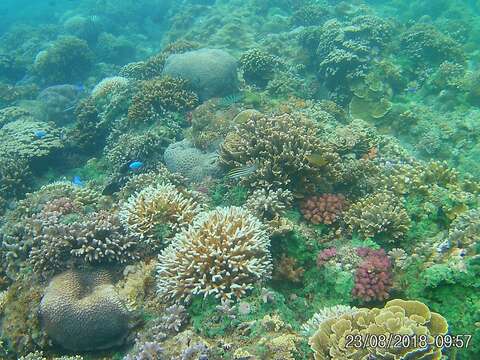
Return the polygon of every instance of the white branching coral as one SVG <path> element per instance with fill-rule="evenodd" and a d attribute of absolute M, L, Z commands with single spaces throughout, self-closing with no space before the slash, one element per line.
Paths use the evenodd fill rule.
<path fill-rule="evenodd" d="M 149 186 L 137 193 L 131 196 L 123 205 L 120 212 L 120 218 L 123 224 L 131 234 L 136 236 L 147 243 L 156 245 L 163 240 L 171 238 L 176 233 L 190 224 L 195 216 L 201 211 L 201 207 L 195 200 L 192 194 L 186 191 L 179 191 L 173 184 L 162 183 L 157 185 Z"/>
<path fill-rule="evenodd" d="M 260 221 L 243 208 L 237 207 L 227 207 L 201 213 L 190 227 L 177 235 L 169 246 L 160 253 L 157 269 L 157 294 L 166 300 L 189 302 L 193 296 L 199 295 L 205 297 L 211 295 L 224 300 L 236 298 L 240 298 L 258 282 L 267 279 L 271 276 L 272 266 L 267 233 Z"/>
<path fill-rule="evenodd" d="M 293 196 L 291 192 L 292 191 L 280 189 L 274 190 L 268 190 L 263 188 L 255 190 L 247 200 L 245 206 L 257 216 L 261 219 L 266 220 L 270 220 L 281 217 L 290 206 L 293 201 Z"/>
<path fill-rule="evenodd" d="M 359 310 L 355 307 L 351 307 L 347 305 L 335 305 L 322 308 L 309 319 L 306 323 L 302 325 L 302 333 L 306 336 L 310 336 L 314 334 L 318 329 L 321 323 L 329 319 L 336 318 L 340 317 L 341 315 L 353 313 Z"/>

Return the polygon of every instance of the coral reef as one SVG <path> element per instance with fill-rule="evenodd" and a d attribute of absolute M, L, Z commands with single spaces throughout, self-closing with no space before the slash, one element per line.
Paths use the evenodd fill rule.
<path fill-rule="evenodd" d="M 168 57 L 165 63 L 163 74 L 169 76 L 182 78 L 186 80 L 198 95 L 200 100 L 203 101 L 213 97 L 221 97 L 237 92 L 237 63 L 235 59 L 224 50 L 214 49 L 200 49 L 177 54 L 173 54 Z"/>
<path fill-rule="evenodd" d="M 198 101 L 197 95 L 188 89 L 186 80 L 167 76 L 160 78 L 155 78 L 151 80 L 145 80 L 141 85 L 139 90 L 134 96 L 131 104 L 128 110 L 128 118 L 132 121 L 146 121 L 160 115 L 164 115 L 167 111 L 174 111 L 181 112 L 195 107 Z"/>
<path fill-rule="evenodd" d="M 217 209 L 209 212 L 203 213 L 196 218 L 192 226 L 175 237 L 171 244 L 160 254 L 159 259 L 157 278 L 157 291 L 160 296 L 171 301 L 189 301 L 195 296 L 205 296 L 212 295 L 222 299 L 238 298 L 245 295 L 248 290 L 252 289 L 255 283 L 269 279 L 271 270 L 271 261 L 269 251 L 269 239 L 259 220 L 241 208 L 235 207 Z"/>
<path fill-rule="evenodd" d="M 322 195 L 310 197 L 302 201 L 300 210 L 305 218 L 315 224 L 321 224 L 321 223 L 329 225 L 335 222 L 341 216 L 345 203 L 345 197 L 341 194 L 322 194 Z"/>
<path fill-rule="evenodd" d="M 367 248 L 358 248 L 357 253 L 363 260 L 359 265 L 355 273 L 355 286 L 352 292 L 353 296 L 367 302 L 374 300 L 386 300 L 389 296 L 389 291 L 392 285 L 392 267 L 391 262 L 384 250 L 374 250 Z"/>
<path fill-rule="evenodd" d="M 248 198 L 244 206 L 249 209 L 252 213 L 260 219 L 267 220 L 279 219 L 291 205 L 293 201 L 293 196 L 289 190 L 278 189 L 274 191 L 273 190 L 259 189 L 253 192 Z"/>
<path fill-rule="evenodd" d="M 346 212 L 345 210 L 343 218 L 345 222 L 349 227 L 350 231 L 354 231 L 365 238 L 380 237 L 390 242 L 396 241 L 402 238 L 408 230 L 411 222 L 408 214 L 394 194 L 389 192 L 379 192 L 367 196 L 352 204 Z"/>
<path fill-rule="evenodd" d="M 448 330 L 447 322 L 442 316 L 432 311 L 423 303 L 416 301 L 407 301 L 397 299 L 387 302 L 383 308 L 359 309 L 353 313 L 349 312 L 338 317 L 327 319 L 321 322 L 316 333 L 310 338 L 309 342 L 315 354 L 315 360 L 332 359 L 344 359 L 348 357 L 365 358 L 369 356 L 380 357 L 386 357 L 399 360 L 408 356 L 413 359 L 421 359 L 427 357 L 434 359 L 440 359 L 442 349 L 434 344 L 434 337 L 445 335 Z M 386 339 L 390 336 L 400 336 L 407 334 L 414 336 L 425 336 L 422 344 L 410 342 L 408 346 L 402 347 L 385 346 L 379 347 L 368 344 L 364 347 L 347 346 L 347 337 L 354 334 L 359 334 L 364 340 L 368 334 L 376 334 L 379 338 L 382 334 Z"/>
<path fill-rule="evenodd" d="M 218 164 L 218 154 L 211 152 L 203 152 L 192 145 L 188 139 L 183 140 L 172 144 L 168 146 L 164 153 L 164 161 L 168 170 L 175 173 L 179 173 L 191 181 L 195 182 L 199 182 L 207 177 L 216 177 L 220 171 Z"/>
<path fill-rule="evenodd" d="M 42 325 L 46 332 L 56 343 L 69 350 L 80 351 L 100 349 L 122 344 L 128 332 L 130 315 L 112 284 L 108 273 L 104 271 L 68 271 L 53 278 L 46 289 L 40 305 L 40 316 Z"/>
<path fill-rule="evenodd" d="M 275 58 L 266 52 L 260 49 L 252 49 L 242 54 L 239 60 L 239 64 L 240 68 L 243 72 L 243 78 L 249 83 L 255 84 L 259 86 L 265 86 L 273 76 L 273 72 L 275 69 L 276 62 Z"/>
<path fill-rule="evenodd" d="M 322 153 L 322 144 L 316 134 L 319 130 L 314 122 L 304 117 L 287 114 L 275 116 L 260 115 L 255 113 L 248 114 L 237 123 L 237 127 L 228 134 L 221 148 L 221 162 L 230 168 L 249 166 L 254 166 L 255 170 L 242 180 L 254 187 L 261 187 L 268 188 L 272 187 L 288 189 L 294 192 L 313 192 L 316 184 L 321 183 L 323 179 L 322 175 L 328 175 L 329 155 L 326 151 Z M 318 166 L 310 162 L 309 158 L 312 153 L 319 153 L 325 158 Z M 320 172 L 318 167 L 324 167 L 328 171 Z"/>
<path fill-rule="evenodd" d="M 196 215 L 200 214 L 201 208 L 191 193 L 177 190 L 174 185 L 163 183 L 162 184 L 149 186 L 144 188 L 140 191 L 129 198 L 122 206 L 120 213 L 120 218 L 129 233 L 144 241 L 150 247 L 157 248 L 170 240 L 175 234 L 189 226 Z"/>
<path fill-rule="evenodd" d="M 90 70 L 93 64 L 94 55 L 88 45 L 85 41 L 73 36 L 65 36 L 59 38 L 48 48 L 38 53 L 35 59 L 34 66 L 35 71 L 49 84 L 58 83 L 64 83 L 80 81 Z"/>

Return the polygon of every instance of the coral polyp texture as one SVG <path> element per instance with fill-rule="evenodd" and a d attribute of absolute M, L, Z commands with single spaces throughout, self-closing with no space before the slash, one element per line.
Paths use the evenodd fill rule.
<path fill-rule="evenodd" d="M 169 246 L 159 254 L 157 272 L 157 292 L 159 296 L 170 301 L 179 301 L 188 302 L 196 296 L 205 297 L 211 295 L 223 299 L 234 299 L 242 297 L 258 283 L 270 279 L 272 267 L 269 249 L 269 239 L 263 226 L 258 219 L 253 216 L 247 211 L 238 207 L 216 209 L 199 215 L 188 229 L 177 235 Z"/>
<path fill-rule="evenodd" d="M 392 266 L 390 258 L 386 254 L 384 250 L 374 250 L 367 248 L 358 248 L 356 251 L 362 260 L 355 272 L 355 284 L 352 292 L 353 296 L 367 302 L 374 300 L 384 300 L 388 298 L 392 285 Z"/>
<path fill-rule="evenodd" d="M 106 348 L 122 344 L 128 334 L 130 314 L 111 282 L 109 272 L 101 271 L 68 271 L 54 277 L 49 284 L 41 301 L 39 314 L 44 330 L 56 343 L 69 350 L 82 351 Z"/>
<path fill-rule="evenodd" d="M 192 194 L 186 191 L 180 192 L 174 185 L 167 183 L 162 183 L 157 185 L 148 186 L 130 197 L 123 205 L 120 211 L 120 218 L 129 233 L 144 241 L 149 244 L 158 246 L 167 239 L 172 237 L 181 230 L 187 228 L 192 222 L 195 216 L 199 214 L 201 210 L 201 205 L 197 203 Z"/>
<path fill-rule="evenodd" d="M 432 311 L 424 304 L 418 301 L 407 301 L 396 299 L 387 302 L 383 308 L 361 309 L 328 319 L 320 323 L 318 329 L 309 341 L 315 355 L 315 360 L 340 359 L 352 358 L 365 359 L 371 357 L 394 359 L 399 360 L 407 358 L 414 359 L 442 359 L 442 349 L 435 340 L 437 337 L 446 335 L 448 331 L 447 321 L 440 315 Z M 363 346 L 349 346 L 349 337 L 359 335 L 361 339 L 366 339 L 370 336 L 381 338 L 397 337 L 407 336 L 422 339 L 422 344 L 415 341 L 400 347 L 389 346 L 377 347 L 367 343 Z"/>

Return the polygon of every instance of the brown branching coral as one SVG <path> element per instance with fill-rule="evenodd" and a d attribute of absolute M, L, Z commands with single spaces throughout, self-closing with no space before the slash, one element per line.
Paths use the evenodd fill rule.
<path fill-rule="evenodd" d="M 152 245 L 158 246 L 165 240 L 170 238 L 182 229 L 186 228 L 192 221 L 195 216 L 201 211 L 201 207 L 196 201 L 191 193 L 177 190 L 174 185 L 165 183 L 149 186 L 137 193 L 131 196 L 121 209 L 120 214 L 121 221 L 128 230 L 129 233 L 139 238 Z"/>
<path fill-rule="evenodd" d="M 159 296 L 174 301 L 182 301 L 187 302 L 195 296 L 206 296 L 210 295 L 224 299 L 240 298 L 258 282 L 269 279 L 272 268 L 269 247 L 269 239 L 265 230 L 259 220 L 243 209 L 238 207 L 216 209 L 199 215 L 192 226 L 175 237 L 172 243 L 160 254 L 157 270 L 157 291 Z"/>
<path fill-rule="evenodd" d="M 155 78 L 151 80 L 147 80 L 143 82 L 137 94 L 133 96 L 132 103 L 128 110 L 128 118 L 132 121 L 146 121 L 151 118 L 169 111 L 183 111 L 193 108 L 198 102 L 198 98 L 196 94 L 188 89 L 186 80 L 166 76 L 162 78 Z"/>
<path fill-rule="evenodd" d="M 221 148 L 221 160 L 225 166 L 232 168 L 246 166 L 255 166 L 255 171 L 242 180 L 253 187 L 274 188 L 285 188 L 294 192 L 312 192 L 317 184 L 321 183 L 329 173 L 329 165 L 335 161 L 331 158 L 332 154 L 325 149 L 321 141 L 316 135 L 319 130 L 317 125 L 312 121 L 300 115 L 285 114 L 268 116 L 252 113 L 240 120 L 235 129 L 228 134 Z M 319 153 L 323 160 L 315 164 L 310 161 L 312 153 Z"/>
<path fill-rule="evenodd" d="M 385 191 L 369 195 L 361 199 L 352 205 L 344 214 L 344 219 L 349 227 L 350 231 L 355 231 L 365 238 L 371 238 L 379 235 L 391 239 L 388 241 L 394 241 L 403 237 L 410 227 L 410 219 L 406 211 L 400 201 L 391 192 Z"/>
<path fill-rule="evenodd" d="M 448 328 L 447 322 L 441 315 L 430 311 L 426 305 L 418 301 L 407 301 L 397 299 L 387 302 L 384 308 L 360 309 L 354 312 L 349 312 L 334 318 L 329 318 L 319 324 L 318 331 L 308 340 L 314 353 L 315 360 L 333 360 L 379 358 L 396 360 L 407 359 L 433 359 L 440 360 L 442 356 L 442 349 L 436 346 L 433 337 L 446 335 Z M 380 347 L 378 343 L 367 343 L 363 346 L 349 346 L 348 338 L 354 339 L 357 334 L 362 341 L 369 339 L 385 339 L 385 345 Z M 406 346 L 392 346 L 388 339 L 398 337 L 401 342 L 404 338 Z"/>
<path fill-rule="evenodd" d="M 291 205 L 293 201 L 293 197 L 290 191 L 281 189 L 274 190 L 258 189 L 253 192 L 248 198 L 245 205 L 249 210 L 259 218 L 267 221 L 280 218 Z"/>

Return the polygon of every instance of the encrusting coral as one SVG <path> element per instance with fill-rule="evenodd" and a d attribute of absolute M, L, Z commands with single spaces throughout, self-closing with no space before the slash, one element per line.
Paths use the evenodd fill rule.
<path fill-rule="evenodd" d="M 49 284 L 41 301 L 39 314 L 43 327 L 48 335 L 59 345 L 69 350 L 82 351 L 107 348 L 122 344 L 128 334 L 130 315 L 122 300 L 118 295 L 111 281 L 110 275 L 105 271 L 98 270 L 94 271 L 68 271 L 54 277 Z"/>
<path fill-rule="evenodd" d="M 190 225 L 196 215 L 200 213 L 201 207 L 190 192 L 177 190 L 174 185 L 166 183 L 156 184 L 145 188 L 130 197 L 122 206 L 120 213 L 120 218 L 129 233 L 155 247 L 165 243 L 166 239 L 170 239 L 177 233 Z"/>
<path fill-rule="evenodd" d="M 365 359 L 372 357 L 377 358 L 397 360 L 406 359 L 433 359 L 440 360 L 442 356 L 442 349 L 435 344 L 434 337 L 446 335 L 448 330 L 448 324 L 442 316 L 432 311 L 424 304 L 418 301 L 407 301 L 397 299 L 389 301 L 383 308 L 367 309 L 363 308 L 332 318 L 327 319 L 319 324 L 318 329 L 314 335 L 308 340 L 314 353 L 315 360 L 343 360 L 348 358 Z M 362 341 L 373 338 L 380 339 L 386 337 L 382 347 L 378 343 L 367 343 L 363 346 L 352 345 L 357 334 Z M 402 346 L 389 346 L 390 336 L 394 341 L 397 337 L 400 342 L 405 338 L 411 339 Z M 348 339 L 352 337 L 352 343 Z"/>
<path fill-rule="evenodd" d="M 258 282 L 266 280 L 271 276 L 272 265 L 269 250 L 269 239 L 265 230 L 259 220 L 240 207 L 216 208 L 208 212 L 201 213 L 190 227 L 176 236 L 172 242 L 159 256 L 157 272 L 157 291 L 159 296 L 170 301 L 182 301 L 187 302 L 196 296 L 205 296 L 212 295 L 218 298 L 227 299 L 240 298 Z"/>

